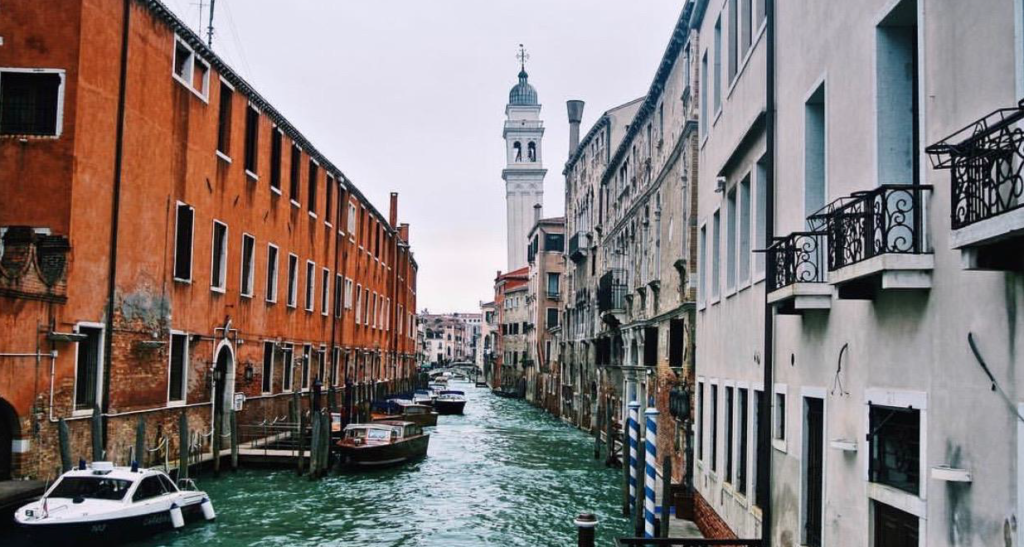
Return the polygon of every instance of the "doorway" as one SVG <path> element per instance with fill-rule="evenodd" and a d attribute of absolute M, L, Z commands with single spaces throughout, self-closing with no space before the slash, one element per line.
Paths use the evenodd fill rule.
<path fill-rule="evenodd" d="M 0 397 L 0 481 L 11 480 L 13 473 L 13 444 L 14 440 L 20 438 L 20 430 L 17 415 L 11 405 Z"/>
<path fill-rule="evenodd" d="M 218 350 L 215 367 L 215 384 L 213 416 L 214 429 L 222 434 L 228 432 L 224 418 L 232 403 L 233 376 L 234 372 L 233 357 L 230 347 L 225 342 Z"/>
<path fill-rule="evenodd" d="M 822 546 L 823 502 L 824 433 L 824 400 L 818 398 L 804 397 L 804 403 L 806 432 L 804 450 L 804 475 L 805 479 L 804 504 L 803 509 L 804 517 L 805 544 L 809 547 L 818 547 Z"/>

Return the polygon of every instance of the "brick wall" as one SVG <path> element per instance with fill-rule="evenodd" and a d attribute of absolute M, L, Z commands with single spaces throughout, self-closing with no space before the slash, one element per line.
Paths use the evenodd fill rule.
<path fill-rule="evenodd" d="M 737 539 L 736 535 L 728 526 L 725 522 L 706 501 L 699 492 L 695 492 L 694 497 L 694 502 L 695 506 L 694 511 L 695 522 L 705 538 L 712 539 Z"/>

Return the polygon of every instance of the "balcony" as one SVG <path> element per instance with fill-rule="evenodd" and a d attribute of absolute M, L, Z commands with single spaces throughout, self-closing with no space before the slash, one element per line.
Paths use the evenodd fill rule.
<path fill-rule="evenodd" d="M 951 176 L 951 248 L 960 250 L 963 268 L 1017 271 L 1024 271 L 1024 183 L 1021 178 L 1024 161 L 1024 133 L 1017 124 L 1024 118 L 1024 100 L 1015 108 L 999 109 L 925 149 L 935 169 L 949 169 Z"/>
<path fill-rule="evenodd" d="M 783 238 L 778 238 L 767 250 L 767 264 L 768 302 L 781 314 L 800 314 L 809 310 L 828 310 L 831 306 L 832 287 L 828 283 L 826 256 L 827 250 L 827 234 L 823 231 L 817 232 L 795 232 Z"/>
<path fill-rule="evenodd" d="M 590 233 L 586 231 L 579 231 L 569 239 L 569 258 L 575 262 L 579 262 L 587 256 L 588 250 L 591 244 L 590 237 Z"/>
<path fill-rule="evenodd" d="M 546 292 L 547 299 L 557 301 L 561 299 L 561 293 L 557 289 L 553 290 L 549 288 Z"/>
<path fill-rule="evenodd" d="M 837 288 L 836 295 L 842 299 L 873 299 L 882 290 L 930 289 L 934 260 L 925 238 L 924 197 L 933 187 L 924 185 L 884 185 L 870 191 L 858 192 L 831 203 L 808 219 L 814 232 L 825 231 L 829 244 L 826 253 L 830 283 Z"/>
<path fill-rule="evenodd" d="M 598 288 L 598 308 L 600 312 L 621 313 L 625 311 L 625 297 L 628 291 L 627 284 L 627 270 L 618 268 L 609 270 L 599 279 Z"/>

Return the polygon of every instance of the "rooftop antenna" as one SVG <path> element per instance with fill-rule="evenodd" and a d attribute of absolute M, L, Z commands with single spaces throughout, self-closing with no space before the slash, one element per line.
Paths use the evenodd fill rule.
<path fill-rule="evenodd" d="M 215 0 L 210 0 L 210 7 L 208 19 L 207 36 L 208 42 L 208 46 L 212 51 L 212 40 L 214 32 L 214 28 L 213 23 L 214 14 Z"/>
<path fill-rule="evenodd" d="M 520 52 L 517 54 L 517 58 L 520 62 L 521 66 L 521 71 L 525 71 L 525 63 L 530 57 L 526 51 L 524 46 L 521 42 L 519 45 Z"/>

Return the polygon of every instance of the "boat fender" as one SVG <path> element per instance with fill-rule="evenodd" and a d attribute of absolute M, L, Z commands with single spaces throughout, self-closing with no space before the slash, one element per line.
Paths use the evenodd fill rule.
<path fill-rule="evenodd" d="M 183 527 L 185 523 L 181 508 L 175 503 L 171 505 L 170 512 L 171 519 L 172 523 L 174 529 L 179 529 Z"/>
<path fill-rule="evenodd" d="M 216 516 L 212 503 L 209 499 L 204 497 L 201 506 L 202 512 L 204 517 L 207 521 L 211 521 L 215 520 Z"/>

